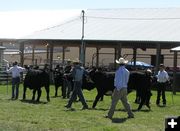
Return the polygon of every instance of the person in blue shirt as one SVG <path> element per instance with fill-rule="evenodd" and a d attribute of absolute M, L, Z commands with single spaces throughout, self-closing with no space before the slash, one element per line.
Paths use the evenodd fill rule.
<path fill-rule="evenodd" d="M 88 109 L 88 106 L 82 92 L 82 87 L 81 89 L 83 80 L 83 75 L 87 75 L 87 73 L 83 67 L 81 66 L 81 62 L 78 60 L 77 60 L 73 62 L 73 67 L 71 71 L 71 74 L 73 78 L 74 87 L 73 88 L 72 94 L 69 100 L 67 105 L 64 107 L 69 108 L 71 108 L 73 101 L 75 101 L 77 96 L 79 97 L 79 99 L 81 102 L 83 106 L 82 110 L 83 109 Z"/>
<path fill-rule="evenodd" d="M 126 65 L 128 61 L 123 58 L 119 58 L 119 60 L 116 60 L 116 63 L 119 64 L 119 68 L 117 69 L 115 73 L 114 84 L 115 88 L 112 96 L 112 100 L 110 108 L 108 112 L 107 116 L 104 117 L 111 119 L 112 119 L 112 118 L 114 114 L 115 109 L 118 101 L 121 100 L 122 103 L 124 107 L 128 114 L 128 118 L 134 118 L 134 115 L 132 111 L 131 110 L 130 104 L 128 103 L 127 96 L 127 86 L 129 79 L 129 75 L 130 75 L 129 71 L 125 68 L 125 63 Z"/>

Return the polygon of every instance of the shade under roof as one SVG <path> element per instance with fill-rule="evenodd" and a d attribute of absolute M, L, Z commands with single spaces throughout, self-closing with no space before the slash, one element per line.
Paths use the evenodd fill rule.
<path fill-rule="evenodd" d="M 85 11 L 84 37 L 85 40 L 98 40 L 129 41 L 161 41 L 180 42 L 180 8 L 125 8 L 120 9 L 99 9 L 89 10 Z M 57 40 L 81 40 L 82 34 L 82 18 L 79 16 L 75 18 L 62 24 L 57 25 L 53 27 L 38 31 L 31 35 L 27 36 L 21 39 L 34 39 Z"/>

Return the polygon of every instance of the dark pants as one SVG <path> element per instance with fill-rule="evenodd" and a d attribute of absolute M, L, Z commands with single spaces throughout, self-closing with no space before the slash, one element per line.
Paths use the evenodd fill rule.
<path fill-rule="evenodd" d="M 73 102 L 74 101 L 75 101 L 77 96 L 78 96 L 81 102 L 84 107 L 87 107 L 87 104 L 83 95 L 81 87 L 82 85 L 82 81 L 74 81 L 74 86 L 72 94 L 68 102 L 68 105 L 66 106 L 70 107 L 71 107 L 71 106 Z"/>
<path fill-rule="evenodd" d="M 162 93 L 163 104 L 166 104 L 165 89 L 166 91 L 166 83 L 158 83 L 157 87 L 158 85 L 157 90 L 157 97 L 156 104 L 158 105 L 160 102 L 160 98 Z"/>
<path fill-rule="evenodd" d="M 70 97 L 71 89 L 72 91 L 71 81 L 69 81 L 69 80 L 65 78 L 63 82 L 62 90 L 62 94 L 63 98 L 67 98 L 65 97 L 69 98 Z"/>
<path fill-rule="evenodd" d="M 19 89 L 20 77 L 15 77 L 17 78 L 12 78 L 12 98 L 18 99 L 19 91 Z"/>

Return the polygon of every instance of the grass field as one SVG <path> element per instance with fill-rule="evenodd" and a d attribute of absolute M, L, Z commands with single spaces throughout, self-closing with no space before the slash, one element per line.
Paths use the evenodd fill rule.
<path fill-rule="evenodd" d="M 167 107 L 157 107 L 155 103 L 156 97 L 156 91 L 152 91 L 153 95 L 151 98 L 151 105 L 152 111 L 148 111 L 145 105 L 140 112 L 136 112 L 138 105 L 134 103 L 135 96 L 135 92 L 128 95 L 128 98 L 133 110 L 135 115 L 135 119 L 127 119 L 127 115 L 121 103 L 119 102 L 116 109 L 117 109 L 112 120 L 103 117 L 107 114 L 111 102 L 111 98 L 107 96 L 104 97 L 104 101 L 100 101 L 95 109 L 81 110 L 82 106 L 80 102 L 73 103 L 74 110 L 68 110 L 63 106 L 67 104 L 67 99 L 63 99 L 60 97 L 55 98 L 51 97 L 51 101 L 47 104 L 45 95 L 46 96 L 44 88 L 43 89 L 40 103 L 34 103 L 30 101 L 31 97 L 31 91 L 27 89 L 27 100 L 22 102 L 22 85 L 20 88 L 20 96 L 19 100 L 10 100 L 11 94 L 11 88 L 10 86 L 7 94 L 7 87 L 0 84 L 0 131 L 52 131 L 113 131 L 163 131 L 164 129 L 165 117 L 172 116 L 176 116 L 180 115 L 180 93 L 176 93 L 178 94 L 173 97 L 174 101 L 173 105 L 171 92 L 166 92 L 167 102 Z M 90 91 L 91 92 L 85 90 L 84 94 L 90 108 L 91 107 L 96 94 L 96 90 Z M 51 96 L 55 95 L 54 94 L 54 88 L 55 87 L 51 86 Z"/>

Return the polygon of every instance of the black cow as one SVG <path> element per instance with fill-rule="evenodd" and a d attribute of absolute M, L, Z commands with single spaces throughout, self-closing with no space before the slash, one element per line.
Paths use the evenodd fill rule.
<path fill-rule="evenodd" d="M 94 72 L 90 72 L 91 79 L 93 80 L 97 89 L 97 95 L 93 103 L 92 109 L 93 108 L 95 108 L 99 99 L 103 97 L 103 95 L 108 95 L 108 92 L 111 91 L 112 93 L 115 87 L 114 86 L 114 79 L 115 73 L 113 72 L 106 73 L 102 71 L 92 71 Z M 137 72 L 132 72 L 131 71 L 129 80 L 128 85 L 128 93 L 132 91 L 134 88 L 138 93 L 136 94 L 140 95 L 142 92 L 141 88 L 146 88 L 145 85 L 146 87 L 145 78 L 146 78 L 145 73 Z"/>
<path fill-rule="evenodd" d="M 55 92 L 55 97 L 57 97 L 58 93 L 58 89 L 61 85 L 61 87 L 63 86 L 64 76 L 63 77 L 64 73 L 63 75 L 63 69 L 60 67 L 56 67 L 53 71 L 54 78 Z M 63 92 L 63 88 L 61 88 L 62 92 Z"/>
<path fill-rule="evenodd" d="M 95 83 L 91 80 L 90 76 L 88 79 L 87 76 L 84 75 L 83 78 L 82 89 L 85 89 L 89 91 L 95 88 Z"/>
<path fill-rule="evenodd" d="M 39 101 L 41 96 L 41 87 L 45 87 L 45 88 L 47 95 L 47 101 L 50 101 L 49 94 L 49 86 L 50 84 L 49 73 L 44 70 L 34 69 L 29 69 L 25 77 L 24 82 L 24 86 L 23 99 L 27 98 L 26 97 L 26 89 L 29 88 L 29 89 L 34 91 L 33 92 L 32 100 L 36 100 L 35 99 L 36 90 L 38 92 L 38 96 L 36 101 Z"/>
<path fill-rule="evenodd" d="M 72 87 L 71 92 L 73 89 L 73 79 L 71 73 L 64 73 L 61 71 L 55 69 L 53 72 L 54 76 L 55 92 L 55 97 L 56 97 L 58 93 L 58 89 L 61 85 L 62 86 L 61 90 L 63 98 L 65 98 L 67 96 L 69 98 L 68 96 L 70 92 L 67 92 L 69 91 L 65 88 L 69 88 L 64 86 L 68 86 L 67 83 L 67 81 L 69 81 L 71 85 L 70 86 Z M 95 88 L 95 85 L 93 81 L 92 81 L 84 75 L 83 78 L 82 89 L 85 89 L 89 91 Z"/>
<path fill-rule="evenodd" d="M 114 73 L 105 73 L 101 71 L 92 71 L 91 73 L 90 71 L 90 76 L 91 78 L 94 83 L 97 90 L 97 95 L 93 103 L 92 109 L 93 108 L 95 108 L 97 103 L 101 97 L 102 98 L 104 95 L 108 95 L 106 93 L 110 91 L 112 92 L 114 89 Z"/>
<path fill-rule="evenodd" d="M 150 109 L 150 105 L 149 104 L 151 95 L 152 97 L 151 89 L 152 85 L 154 81 L 153 82 L 154 77 L 153 79 L 152 74 L 150 71 L 149 69 L 149 71 L 141 72 L 131 72 L 130 77 L 130 79 L 128 85 L 129 88 L 132 88 L 136 90 L 136 98 L 135 103 L 139 103 L 138 111 L 139 110 L 140 110 L 144 104 Z"/>

